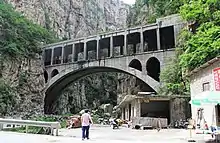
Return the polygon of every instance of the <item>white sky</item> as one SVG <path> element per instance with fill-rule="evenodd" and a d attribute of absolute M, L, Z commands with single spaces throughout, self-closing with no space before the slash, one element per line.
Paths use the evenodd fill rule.
<path fill-rule="evenodd" d="M 121 0 L 125 2 L 124 3 L 130 4 L 134 4 L 135 2 L 135 0 Z"/>

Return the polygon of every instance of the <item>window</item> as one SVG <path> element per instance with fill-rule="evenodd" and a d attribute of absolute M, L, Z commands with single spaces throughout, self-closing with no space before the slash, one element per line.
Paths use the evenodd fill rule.
<path fill-rule="evenodd" d="M 208 81 L 207 83 L 203 83 L 203 91 L 209 91 L 210 89 L 210 83 Z"/>

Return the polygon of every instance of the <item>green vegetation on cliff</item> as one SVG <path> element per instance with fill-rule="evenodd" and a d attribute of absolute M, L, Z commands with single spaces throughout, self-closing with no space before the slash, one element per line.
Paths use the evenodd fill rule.
<path fill-rule="evenodd" d="M 36 59 L 36 55 L 41 53 L 41 45 L 47 43 L 55 41 L 54 36 L 49 31 L 25 18 L 21 13 L 15 11 L 12 6 L 7 4 L 3 2 L 0 2 L 0 116 L 11 115 L 17 105 L 17 101 L 21 99 L 21 97 L 19 97 L 21 89 L 23 90 L 25 89 L 21 87 L 27 82 L 26 77 L 30 73 L 26 71 L 22 71 L 22 62 L 27 61 L 32 59 Z"/>
<path fill-rule="evenodd" d="M 188 39 L 185 44 L 181 47 L 183 52 L 180 57 L 180 65 L 186 70 L 192 70 L 197 67 L 198 67 L 206 62 L 219 55 L 220 55 L 220 1 L 218 0 L 194 0 L 189 3 L 185 3 L 181 8 L 180 13 L 183 18 L 189 22 L 194 23 L 195 32 L 190 34 Z"/>
<path fill-rule="evenodd" d="M 53 36 L 45 29 L 38 25 L 33 23 L 29 20 L 27 19 L 19 13 L 15 11 L 14 10 L 10 5 L 2 3 L 0 3 L 0 27 L 1 25 L 0 34 L 0 52 L 1 56 L 4 56 L 4 58 L 11 58 L 15 59 L 22 58 L 34 58 L 36 55 L 36 53 L 41 53 L 41 50 L 40 45 L 51 42 L 53 42 Z"/>
<path fill-rule="evenodd" d="M 171 60 L 170 66 L 163 70 L 161 74 L 161 80 L 164 81 L 164 87 L 160 90 L 163 94 L 188 94 L 189 90 L 189 84 L 187 79 L 184 75 L 192 70 L 197 67 L 198 67 L 216 56 L 220 55 L 220 0 L 171 0 L 136 0 L 135 4 L 132 8 L 132 12 L 128 20 L 130 26 L 155 22 L 155 19 L 161 17 L 176 13 L 179 13 L 183 19 L 187 21 L 191 30 L 185 29 L 183 30 L 178 39 L 177 47 L 176 47 L 178 55 L 175 59 Z"/>
<path fill-rule="evenodd" d="M 180 6 L 182 6 L 186 0 L 136 0 L 135 5 L 131 8 L 129 17 L 128 18 L 128 25 L 131 26 L 156 22 L 156 18 L 161 17 L 167 16 L 169 15 L 178 13 Z"/>

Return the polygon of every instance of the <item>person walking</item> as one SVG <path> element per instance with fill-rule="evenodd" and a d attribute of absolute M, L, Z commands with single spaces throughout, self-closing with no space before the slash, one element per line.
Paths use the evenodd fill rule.
<path fill-rule="evenodd" d="M 90 124 L 94 124 L 93 123 L 92 119 L 89 113 L 89 111 L 87 108 L 84 113 L 83 113 L 81 117 L 82 129 L 82 140 L 86 139 L 85 138 L 89 139 L 89 132 Z"/>

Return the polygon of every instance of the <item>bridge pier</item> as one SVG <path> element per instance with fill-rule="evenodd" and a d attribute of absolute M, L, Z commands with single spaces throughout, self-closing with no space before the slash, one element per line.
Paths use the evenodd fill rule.
<path fill-rule="evenodd" d="M 64 62 L 64 55 L 65 57 L 64 52 L 64 47 L 66 46 L 62 45 L 61 49 L 62 47 L 61 54 L 61 64 L 65 63 Z"/>
<path fill-rule="evenodd" d="M 143 36 L 144 32 L 143 34 L 143 28 L 141 26 L 140 33 L 140 43 L 141 51 L 139 52 L 143 53 L 144 51 L 144 34 Z"/>
<path fill-rule="evenodd" d="M 161 50 L 160 36 L 160 32 L 161 22 L 158 22 L 157 26 L 158 24 L 158 28 L 156 29 L 157 37 L 157 50 Z"/>
<path fill-rule="evenodd" d="M 161 50 L 160 36 L 160 29 L 158 27 L 156 31 L 157 31 L 157 49 L 160 50 Z"/>
<path fill-rule="evenodd" d="M 99 60 L 100 58 L 100 47 L 99 42 L 100 38 L 101 37 L 97 36 L 97 40 L 96 43 L 97 41 L 96 48 L 96 59 Z"/>
<path fill-rule="evenodd" d="M 75 56 L 75 43 L 73 43 L 72 46 L 72 57 L 71 62 L 74 62 Z"/>
<path fill-rule="evenodd" d="M 87 60 L 87 43 L 86 45 L 87 41 L 88 40 L 84 39 L 84 52 L 83 50 L 84 54 L 83 57 L 84 55 L 84 60 Z"/>
<path fill-rule="evenodd" d="M 54 48 L 50 49 L 52 50 L 51 53 L 51 64 L 49 65 L 53 65 L 53 61 L 54 53 Z"/>
<path fill-rule="evenodd" d="M 127 54 L 127 33 L 128 35 L 127 29 L 124 33 L 124 41 L 123 54 L 125 57 Z"/>
<path fill-rule="evenodd" d="M 111 34 L 110 41 L 110 58 L 113 57 L 113 36 Z"/>

